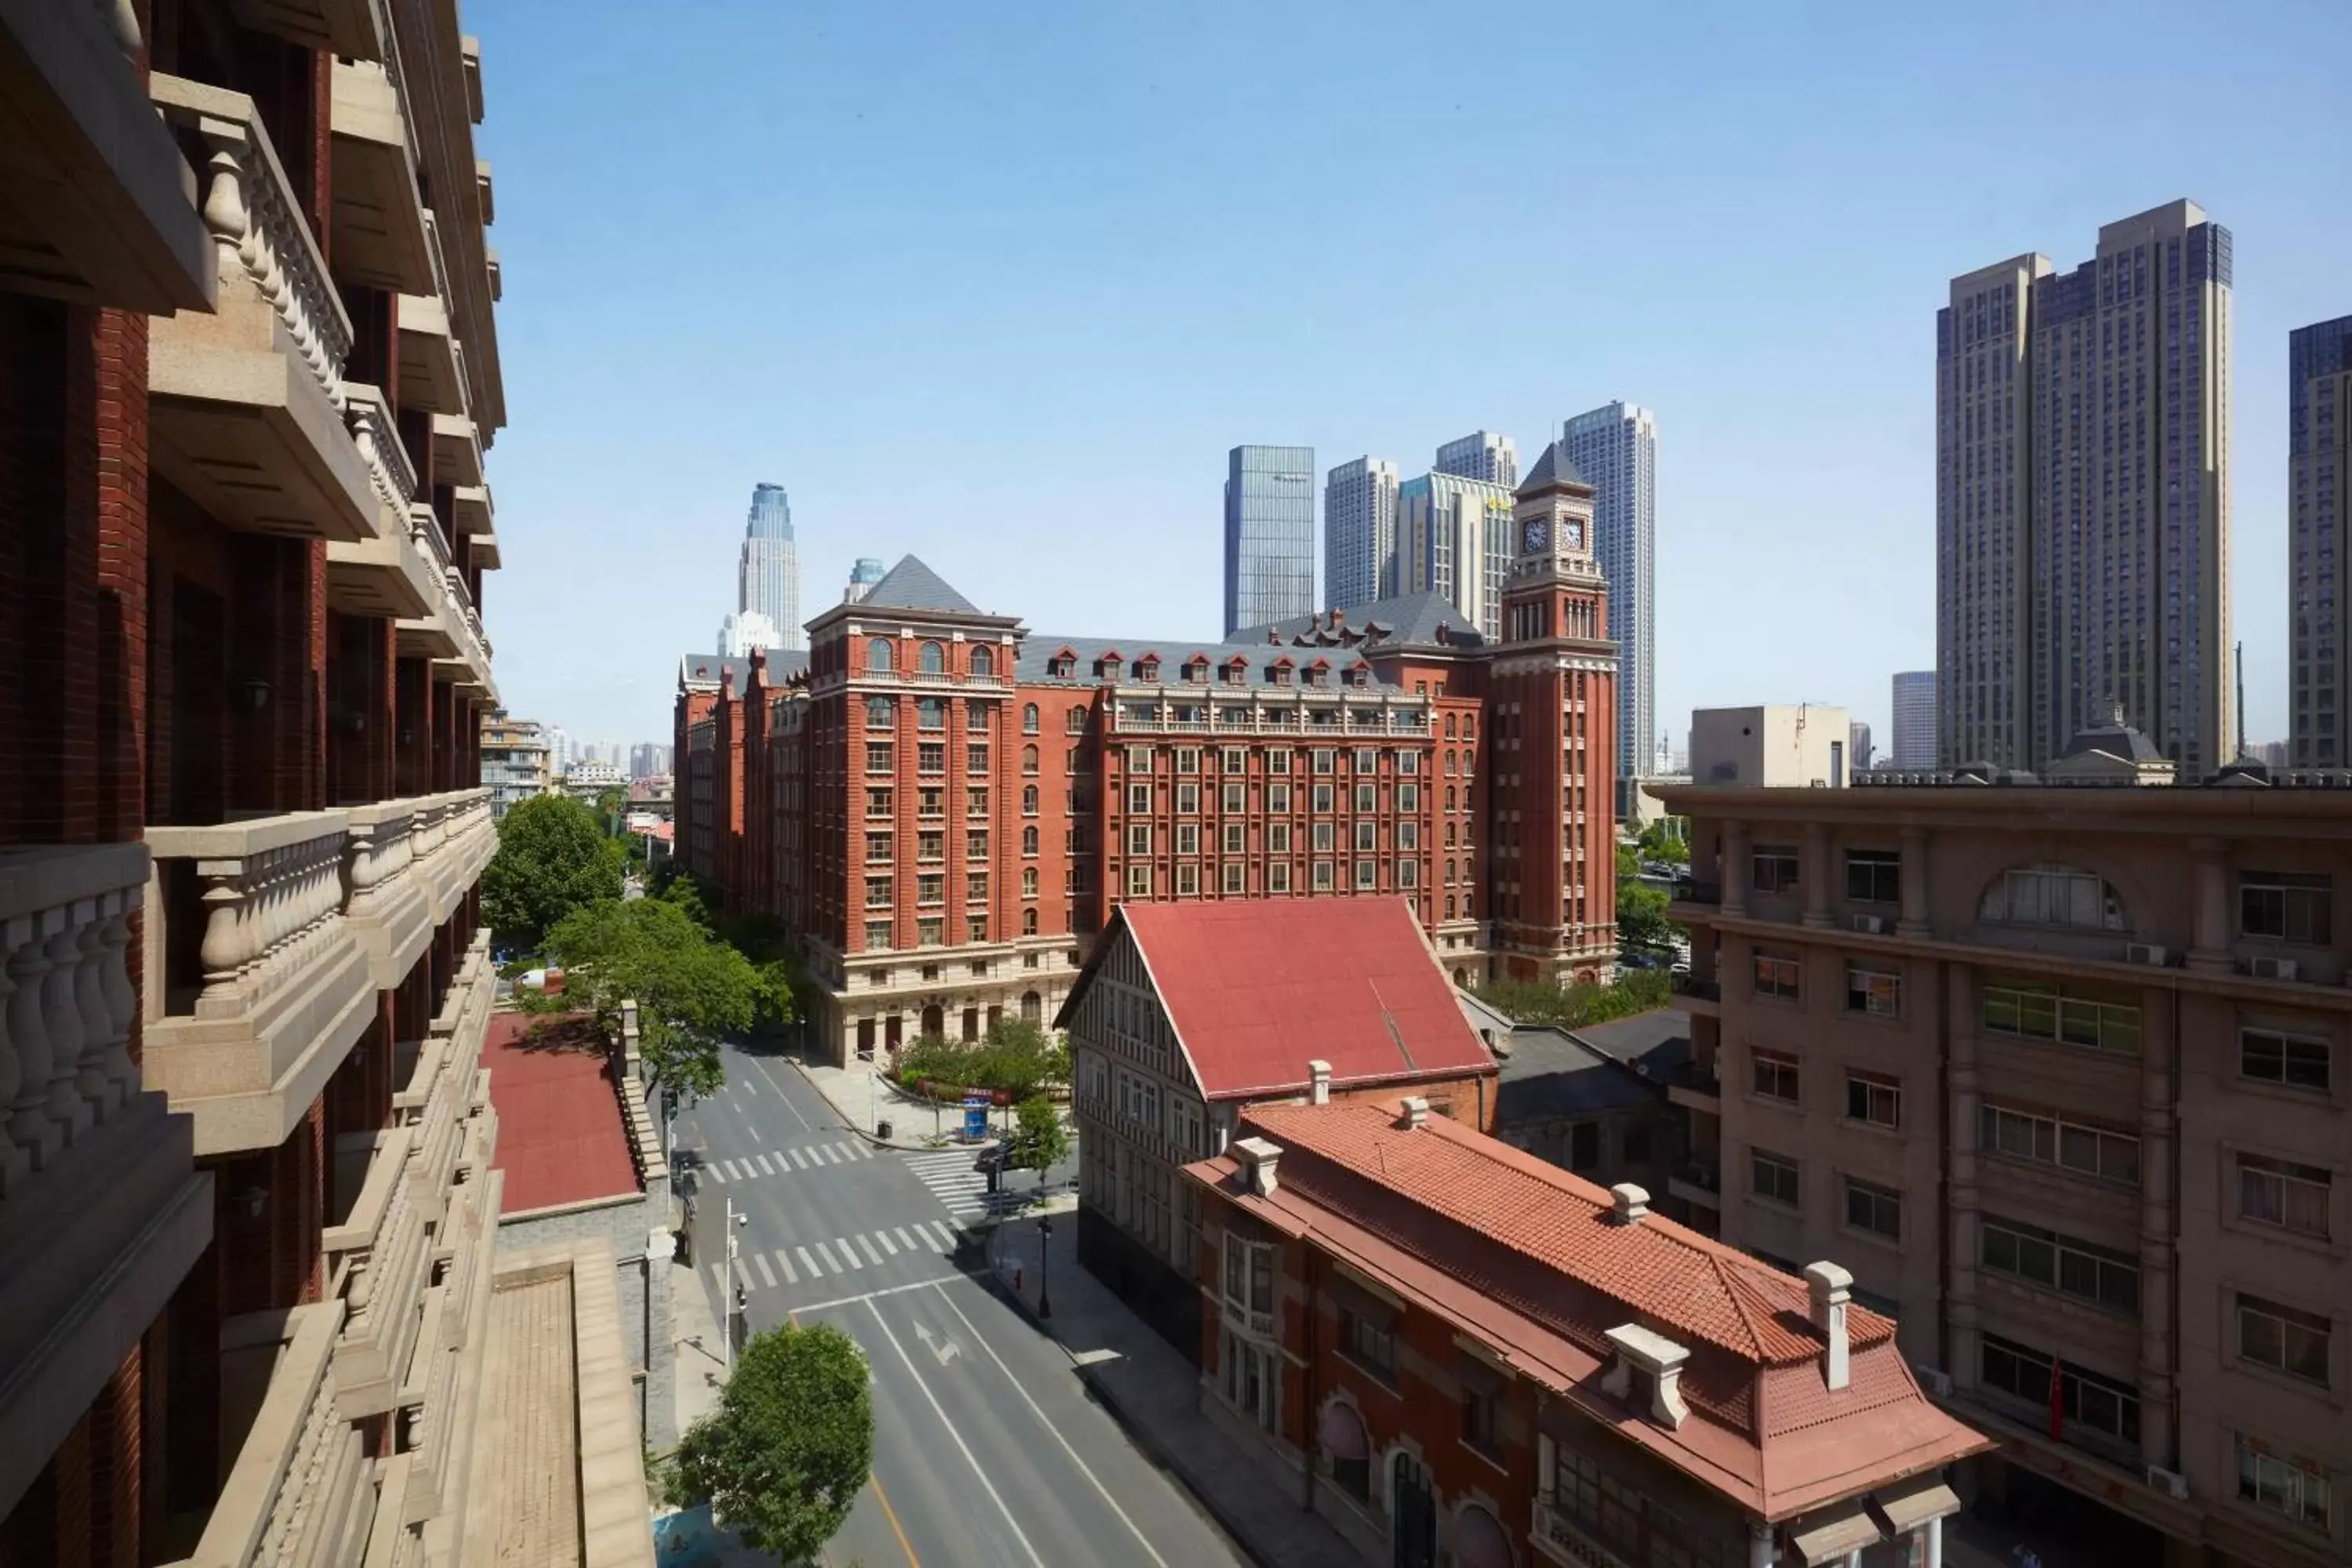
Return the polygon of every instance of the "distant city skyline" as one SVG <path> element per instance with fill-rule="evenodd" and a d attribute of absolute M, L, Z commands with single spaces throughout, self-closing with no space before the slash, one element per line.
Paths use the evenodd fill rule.
<path fill-rule="evenodd" d="M 1396 545 L 1396 512 L 1400 476 L 1396 464 L 1367 455 L 1333 468 L 1326 477 L 1322 608 L 1347 608 L 1386 596 L 1392 575 Z"/>
<path fill-rule="evenodd" d="M 718 652 L 737 658 L 752 646 L 803 650 L 807 642 L 800 611 L 800 580 L 797 544 L 788 497 L 781 484 L 755 483 L 738 557 L 738 590 L 735 608 L 721 626 Z"/>
<path fill-rule="evenodd" d="M 1649 738 L 1654 732 L 1657 643 L 1655 507 L 1658 426 L 1654 412 L 1619 400 L 1563 420 L 1561 437 L 1570 458 L 1595 493 L 1595 552 L 1608 584 L 1608 628 L 1620 648 L 1617 695 L 1620 738 L 1618 753 L 1621 775 L 1644 774 L 1655 765 Z"/>
<path fill-rule="evenodd" d="M 1520 482 L 1517 446 L 1514 437 L 1480 429 L 1466 437 L 1443 443 L 1433 457 L 1432 471 L 1516 487 Z"/>
<path fill-rule="evenodd" d="M 1223 635 L 1306 614 L 1317 609 L 1315 462 L 1313 447 L 1245 445 L 1231 448 L 1223 497 Z"/>

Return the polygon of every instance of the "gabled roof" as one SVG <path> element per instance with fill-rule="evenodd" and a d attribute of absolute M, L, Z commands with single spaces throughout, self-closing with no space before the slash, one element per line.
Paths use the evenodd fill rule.
<path fill-rule="evenodd" d="M 1123 931 L 1135 944 L 1206 1100 L 1251 1100 L 1306 1092 L 1310 1083 L 1309 1061 L 1328 1061 L 1335 1088 L 1448 1080 L 1496 1072 L 1495 1058 L 1471 1031 L 1407 901 L 1397 898 L 1314 898 L 1120 905 L 1056 1023 L 1072 1017 L 1097 967 Z"/>
<path fill-rule="evenodd" d="M 1520 498 L 1535 496 L 1562 486 L 1590 487 L 1561 443 L 1555 441 L 1547 446 L 1534 466 L 1517 489 L 1515 495 Z"/>
<path fill-rule="evenodd" d="M 681 689 L 719 688 L 732 676 L 731 689 L 740 694 L 748 689 L 752 661 L 748 655 L 732 657 L 706 654 L 688 654 L 680 657 L 679 681 Z M 804 650 L 771 649 L 764 650 L 765 684 L 771 688 L 781 687 L 790 677 L 807 671 L 810 655 Z"/>
<path fill-rule="evenodd" d="M 1363 651 L 1376 653 L 1410 647 L 1476 649 L 1485 643 L 1474 621 L 1443 594 L 1426 590 L 1338 610 L 1340 628 L 1357 633 Z M 1331 612 L 1327 611 L 1235 631 L 1227 640 L 1235 644 L 1266 645 L 1270 634 L 1282 642 L 1313 646 L 1318 635 L 1331 632 Z M 1446 627 L 1445 642 L 1439 641 L 1439 627 Z"/>
<path fill-rule="evenodd" d="M 903 608 L 976 615 L 982 613 L 917 557 L 909 554 L 903 557 L 857 601 L 859 606 Z"/>

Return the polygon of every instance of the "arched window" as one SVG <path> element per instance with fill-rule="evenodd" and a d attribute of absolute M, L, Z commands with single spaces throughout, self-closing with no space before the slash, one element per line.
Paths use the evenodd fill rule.
<path fill-rule="evenodd" d="M 1450 858 L 1445 861 L 1444 871 L 1444 880 L 1447 885 L 1454 885 L 1457 879 L 1457 864 L 1455 860 Z"/>
<path fill-rule="evenodd" d="M 1457 1568 L 1517 1568 L 1517 1559 L 1508 1535 L 1493 1513 L 1478 1503 L 1466 1502 L 1457 1511 L 1453 1533 L 1454 1561 Z"/>
<path fill-rule="evenodd" d="M 1034 907 L 1023 910 L 1022 931 L 1024 935 L 1033 936 L 1038 933 L 1038 912 Z"/>
<path fill-rule="evenodd" d="M 1024 775 L 1036 775 L 1039 771 L 1039 750 L 1034 744 L 1024 745 L 1022 755 L 1022 771 Z"/>
<path fill-rule="evenodd" d="M 1475 739 L 1475 716 L 1472 714 L 1465 714 L 1462 718 L 1461 735 L 1465 741 Z"/>
<path fill-rule="evenodd" d="M 1036 785 L 1027 785 L 1023 790 L 1023 811 L 1025 816 L 1034 816 L 1038 814 L 1039 805 L 1039 793 Z"/>
<path fill-rule="evenodd" d="M 992 720 L 993 704 L 979 700 L 971 700 L 966 703 L 967 729 L 970 733 L 976 735 L 985 735 L 990 730 Z"/>
<path fill-rule="evenodd" d="M 1087 726 L 1087 710 L 1083 708 L 1073 708 L 1067 711 L 1066 728 L 1067 732 L 1074 735 L 1083 733 Z"/>
<path fill-rule="evenodd" d="M 970 674 L 974 677 L 993 677 L 993 651 L 986 646 L 974 646 L 970 659 Z"/>
<path fill-rule="evenodd" d="M 1455 897 L 1450 894 L 1444 898 L 1444 918 L 1450 921 L 1456 918 L 1456 911 L 1457 908 Z"/>
<path fill-rule="evenodd" d="M 893 728 L 895 723 L 894 703 L 891 698 L 881 696 L 869 696 L 866 700 L 866 723 L 868 730 L 887 731 Z"/>
<path fill-rule="evenodd" d="M 1024 704 L 1023 719 L 1023 733 L 1033 734 L 1039 732 L 1039 708 L 1035 703 Z"/>
<path fill-rule="evenodd" d="M 1034 856 L 1039 852 L 1039 836 L 1037 826 L 1030 826 L 1023 829 L 1022 849 L 1023 855 Z"/>
<path fill-rule="evenodd" d="M 1448 785 L 1445 790 L 1444 800 L 1444 809 L 1448 812 L 1454 812 L 1457 808 L 1457 797 L 1454 786 Z"/>
<path fill-rule="evenodd" d="M 1450 740 L 1457 737 L 1457 722 L 1456 716 L 1449 713 L 1445 718 L 1444 731 L 1446 738 Z"/>
<path fill-rule="evenodd" d="M 2062 863 L 2045 862 L 2003 871 L 1988 885 L 1979 902 L 1979 920 L 1990 923 L 2070 927 L 2120 931 L 2129 930 L 2125 908 L 2113 888 L 2097 874 Z"/>
<path fill-rule="evenodd" d="M 1370 1444 L 1361 1417 L 1349 1404 L 1335 1398 L 1326 1406 L 1318 1429 L 1318 1445 L 1330 1458 L 1334 1483 L 1346 1494 L 1362 1503 L 1370 1500 Z"/>
<path fill-rule="evenodd" d="M 870 672 L 886 673 L 894 668 L 893 646 L 887 639 L 877 637 L 869 641 L 866 653 L 866 668 Z"/>
<path fill-rule="evenodd" d="M 1450 749 L 1445 752 L 1444 763 L 1444 773 L 1451 777 L 1458 773 L 1457 763 L 1458 754 L 1455 751 Z"/>
<path fill-rule="evenodd" d="M 937 642 L 924 642 L 919 649 L 918 668 L 919 673 L 933 674 L 944 674 L 947 668 L 947 658 L 944 646 Z"/>
<path fill-rule="evenodd" d="M 1458 827 L 1456 823 L 1450 821 L 1445 824 L 1444 834 L 1444 846 L 1449 848 L 1456 847 Z"/>
<path fill-rule="evenodd" d="M 947 701 L 938 698 L 923 698 L 918 702 L 919 728 L 924 731 L 938 731 L 946 729 Z"/>
<path fill-rule="evenodd" d="M 1022 1019 L 1034 1023 L 1041 1021 L 1042 1014 L 1042 1002 L 1038 994 L 1033 990 L 1024 994 L 1020 1003 L 1020 1012 Z"/>
<path fill-rule="evenodd" d="M 1023 878 L 1023 897 L 1027 898 L 1034 898 L 1038 895 L 1039 880 L 1037 870 L 1033 867 L 1024 869 Z"/>

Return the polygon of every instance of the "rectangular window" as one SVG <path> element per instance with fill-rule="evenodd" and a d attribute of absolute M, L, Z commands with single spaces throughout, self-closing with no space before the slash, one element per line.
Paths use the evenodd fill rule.
<path fill-rule="evenodd" d="M 1751 1193 L 1757 1197 L 1792 1207 L 1801 1206 L 1800 1169 L 1796 1162 L 1761 1151 L 1751 1151 Z"/>
<path fill-rule="evenodd" d="M 1401 783 L 1395 786 L 1395 807 L 1401 813 L 1410 813 L 1418 811 L 1418 785 L 1407 783 Z"/>
<path fill-rule="evenodd" d="M 1266 768 L 1269 773 L 1286 773 L 1292 770 L 1292 752 L 1286 748 L 1270 749 L 1266 753 Z"/>
<path fill-rule="evenodd" d="M 2248 937 L 2270 939 L 2298 945 L 2326 946 L 2332 941 L 2331 879 L 2326 873 L 2298 873 L 2248 870 L 2241 873 L 2240 933 Z"/>
<path fill-rule="evenodd" d="M 923 773 L 940 773 L 945 772 L 945 745 L 940 742 L 923 742 L 919 745 L 919 771 Z"/>
<path fill-rule="evenodd" d="M 1395 862 L 1395 885 L 1402 889 L 1411 889 L 1418 886 L 1418 862 L 1411 858 Z"/>
<path fill-rule="evenodd" d="M 1286 813 L 1291 810 L 1291 788 L 1286 783 L 1273 783 L 1266 785 L 1265 805 L 1267 812 L 1276 814 Z"/>
<path fill-rule="evenodd" d="M 1901 1121 L 1901 1089 L 1897 1081 L 1876 1075 L 1849 1071 L 1846 1076 L 1846 1116 L 1849 1120 L 1887 1128 L 1898 1128 Z"/>
<path fill-rule="evenodd" d="M 1198 854 L 1199 824 L 1194 823 L 1181 823 L 1175 826 L 1175 850 L 1177 854 L 1188 856 Z"/>
<path fill-rule="evenodd" d="M 968 772 L 974 773 L 985 774 L 989 768 L 989 746 L 976 743 L 968 746 Z"/>
<path fill-rule="evenodd" d="M 1892 904 L 1900 902 L 1900 854 L 1893 851 L 1873 850 L 1850 850 L 1846 852 L 1847 896 L 1850 901 Z"/>
<path fill-rule="evenodd" d="M 936 818 L 944 816 L 944 790 L 938 787 L 926 787 L 919 790 L 919 816 L 926 818 Z"/>
<path fill-rule="evenodd" d="M 1177 784 L 1175 792 L 1175 809 L 1180 814 L 1197 814 L 1199 804 L 1199 786 L 1196 783 L 1186 782 Z"/>
<path fill-rule="evenodd" d="M 1849 1227 L 1894 1240 L 1901 1239 L 1901 1193 L 1849 1176 L 1843 1179 L 1845 1222 Z"/>
<path fill-rule="evenodd" d="M 1340 1350 L 1358 1364 L 1388 1381 L 1394 1378 L 1394 1346 L 1391 1328 L 1385 1319 L 1377 1320 L 1371 1313 L 1343 1305 L 1339 1313 Z"/>
<path fill-rule="evenodd" d="M 2284 1373 L 2326 1387 L 2330 1382 L 2331 1319 L 2240 1293 L 2236 1300 L 2238 1353 L 2242 1360 Z"/>
<path fill-rule="evenodd" d="M 968 903 L 984 903 L 988 897 L 989 877 L 985 871 L 969 871 L 966 876 L 966 900 Z"/>
<path fill-rule="evenodd" d="M 988 938 L 986 915 L 979 914 L 969 915 L 967 921 L 967 942 L 976 944 L 987 942 Z M 975 965 L 975 973 L 985 973 L 984 966 Z"/>
<path fill-rule="evenodd" d="M 1314 891 L 1328 891 L 1333 889 L 1335 885 L 1334 864 L 1328 860 L 1319 860 L 1313 863 L 1312 875 Z"/>
<path fill-rule="evenodd" d="M 1312 772 L 1318 774 L 1332 774 L 1335 770 L 1335 752 L 1329 749 L 1315 749 L 1312 752 Z"/>
<path fill-rule="evenodd" d="M 1151 851 L 1151 827 L 1150 824 L 1132 824 L 1128 830 L 1128 853 L 1131 856 L 1148 856 Z"/>
<path fill-rule="evenodd" d="M 1290 889 L 1290 867 L 1286 862 L 1276 861 L 1266 867 L 1266 892 L 1287 894 Z"/>
<path fill-rule="evenodd" d="M 967 843 L 966 858 L 974 861 L 986 861 L 989 852 L 989 834 L 984 830 L 971 830 L 967 832 Z"/>
<path fill-rule="evenodd" d="M 2238 1467 L 2238 1495 L 2242 1500 L 2279 1513 L 2325 1534 L 2332 1529 L 2332 1484 L 2320 1462 L 2298 1456 L 2239 1433 L 2235 1440 Z"/>
<path fill-rule="evenodd" d="M 921 904 L 937 904 L 944 901 L 944 875 L 931 873 L 918 876 L 918 902 Z"/>
<path fill-rule="evenodd" d="M 1356 786 L 1354 794 L 1355 810 L 1360 813 L 1370 813 L 1377 809 L 1376 786 L 1370 784 L 1360 784 Z"/>
<path fill-rule="evenodd" d="M 887 818 L 893 815 L 893 791 L 888 788 L 867 788 L 866 793 L 866 816 L 871 817 Z"/>
<path fill-rule="evenodd" d="M 2332 1173 L 2325 1169 L 2244 1152 L 2237 1155 L 2239 1181 L 2238 1213 L 2242 1219 L 2322 1239 L 2329 1237 Z"/>
<path fill-rule="evenodd" d="M 1377 825 L 1370 821 L 1358 821 L 1354 827 L 1354 847 L 1360 853 L 1369 853 L 1377 849 Z"/>
<path fill-rule="evenodd" d="M 1357 860 L 1355 867 L 1355 887 L 1359 889 L 1370 889 L 1377 888 L 1376 872 L 1376 862 L 1369 859 Z"/>
<path fill-rule="evenodd" d="M 1786 893 L 1794 891 L 1799 886 L 1799 858 L 1795 847 L 1778 846 L 1758 846 L 1752 853 L 1752 886 L 1754 890 L 1769 893 Z"/>
<path fill-rule="evenodd" d="M 1127 874 L 1128 896 L 1132 899 L 1147 899 L 1150 897 L 1152 889 L 1151 869 L 1147 866 L 1135 866 L 1129 868 Z"/>
<path fill-rule="evenodd" d="M 1759 952 L 1754 955 L 1754 990 L 1757 994 L 1790 1000 L 1800 999 L 1801 965 L 1797 958 L 1769 954 Z"/>
<path fill-rule="evenodd" d="M 1128 792 L 1129 810 L 1131 815 L 1148 815 L 1151 808 L 1151 786 L 1148 784 L 1130 784 Z"/>
<path fill-rule="evenodd" d="M 1462 1395 L 1462 1438 L 1465 1443 L 1485 1454 L 1496 1457 L 1501 1451 L 1498 1426 L 1496 1392 L 1494 1388 L 1465 1380 Z"/>
<path fill-rule="evenodd" d="M 1221 890 L 1224 896 L 1240 895 L 1245 891 L 1245 868 L 1242 863 L 1227 862 L 1221 868 Z"/>
<path fill-rule="evenodd" d="M 1198 864 L 1187 861 L 1179 863 L 1175 868 L 1175 891 L 1178 896 L 1188 897 L 1196 895 L 1198 891 Z"/>
<path fill-rule="evenodd" d="M 2105 1181 L 2136 1187 L 2139 1181 L 2139 1140 L 2136 1136 L 2070 1121 L 2048 1114 L 1986 1103 L 1979 1107 L 1979 1146 L 1980 1152 L 2052 1164 Z"/>
<path fill-rule="evenodd" d="M 1222 809 L 1228 814 L 1238 814 L 1245 809 L 1246 786 L 1240 783 L 1228 783 L 1222 785 Z"/>
<path fill-rule="evenodd" d="M 2328 1040 L 2292 1035 L 2271 1029 L 2246 1028 L 2241 1030 L 2241 1075 L 2248 1080 L 2325 1092 L 2330 1089 L 2332 1051 Z"/>
<path fill-rule="evenodd" d="M 892 860 L 894 851 L 893 836 L 887 832 L 868 832 L 866 836 L 866 857 L 869 863 L 887 865 Z"/>
<path fill-rule="evenodd" d="M 1982 990 L 1981 1018 L 1985 1030 L 2136 1055 L 2140 1048 L 2141 1010 L 2137 1005 L 2103 1001 L 2087 995 L 2064 994 L 2053 984 L 2027 982 L 1988 984 Z"/>
<path fill-rule="evenodd" d="M 866 921 L 865 927 L 865 947 L 869 951 L 887 950 L 891 945 L 892 934 L 892 922 L 887 920 Z"/>
<path fill-rule="evenodd" d="M 918 933 L 919 946 L 939 946 L 944 944 L 944 922 L 941 917 L 926 917 L 918 920 Z"/>
<path fill-rule="evenodd" d="M 1310 809 L 1314 814 L 1329 815 L 1334 809 L 1334 795 L 1333 786 L 1328 784 L 1318 784 L 1313 786 Z"/>
<path fill-rule="evenodd" d="M 887 909 L 891 907 L 893 900 L 893 878 L 887 876 L 870 876 L 866 879 L 866 907 L 869 909 Z"/>
<path fill-rule="evenodd" d="M 1131 745 L 1126 748 L 1126 761 L 1128 771 L 1132 773 L 1148 774 L 1153 771 L 1153 749 L 1148 746 Z"/>
<path fill-rule="evenodd" d="M 2137 1259 L 2023 1223 L 1986 1215 L 1979 1222 L 1979 1262 L 1988 1271 L 2003 1274 L 2126 1316 L 2137 1317 L 2139 1310 L 2139 1271 Z"/>
<path fill-rule="evenodd" d="M 1267 826 L 1265 831 L 1267 850 L 1269 854 L 1288 854 L 1291 845 L 1291 830 L 1289 825 L 1283 823 L 1275 823 Z"/>
<path fill-rule="evenodd" d="M 1176 750 L 1176 772 L 1181 774 L 1197 774 L 1200 771 L 1201 752 L 1196 748 L 1186 747 Z"/>
<path fill-rule="evenodd" d="M 939 861 L 944 858 L 945 833 L 938 831 L 922 831 L 918 834 L 918 859 L 921 861 Z"/>
<path fill-rule="evenodd" d="M 1336 848 L 1336 826 L 1328 822 L 1318 822 L 1311 825 L 1311 839 L 1314 851 L 1319 854 L 1330 853 Z"/>
<path fill-rule="evenodd" d="M 1410 751 L 1401 751 L 1396 755 L 1396 769 L 1402 774 L 1411 775 L 1417 773 L 1420 753 Z"/>
<path fill-rule="evenodd" d="M 1353 753 L 1352 766 L 1355 773 L 1360 774 L 1370 774 L 1377 770 L 1378 752 L 1370 749 L 1358 749 Z"/>
<path fill-rule="evenodd" d="M 1222 834 L 1223 852 L 1229 856 L 1240 855 L 1245 852 L 1246 827 L 1241 823 L 1226 823 L 1221 829 Z"/>
<path fill-rule="evenodd" d="M 1896 973 L 1850 961 L 1846 966 L 1846 1011 L 1890 1018 L 1899 1016 L 1901 977 Z"/>
<path fill-rule="evenodd" d="M 2056 1373 L 2062 1431 L 2070 1441 L 2079 1434 L 2089 1434 L 2136 1449 L 2139 1442 L 2139 1405 L 2136 1386 L 2085 1371 L 2071 1363 L 2054 1366 L 2052 1356 L 1988 1332 L 1980 1336 L 1979 1373 L 1981 1384 L 2046 1414 L 2052 1405 L 2052 1377 Z"/>
<path fill-rule="evenodd" d="M 889 742 L 869 742 L 866 745 L 866 770 L 871 773 L 888 773 L 894 770 L 894 744 Z"/>
<path fill-rule="evenodd" d="M 1246 770 L 1246 752 L 1239 749 L 1228 748 L 1223 751 L 1221 765 L 1223 772 L 1229 773 L 1238 773 Z"/>
<path fill-rule="evenodd" d="M 1751 1087 L 1758 1095 L 1794 1104 L 1801 1099 L 1801 1071 L 1798 1058 L 1761 1048 L 1751 1050 Z"/>

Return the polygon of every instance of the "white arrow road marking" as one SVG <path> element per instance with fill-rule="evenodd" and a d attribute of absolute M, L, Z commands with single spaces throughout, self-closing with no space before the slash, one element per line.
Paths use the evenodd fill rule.
<path fill-rule="evenodd" d="M 1045 1564 L 988 1476 L 919 1373 L 918 1368 L 893 1332 L 873 1300 L 866 1301 L 882 1332 L 898 1356 L 938 1417 L 940 1428 L 948 1433 L 1003 1515 L 1013 1537 L 1035 1568 L 1045 1568 Z"/>
<path fill-rule="evenodd" d="M 915 1328 L 916 1334 L 930 1352 L 940 1365 L 945 1368 L 960 1352 L 960 1345 L 950 1338 L 940 1336 L 935 1340 L 929 1327 L 919 1322 Z"/>

